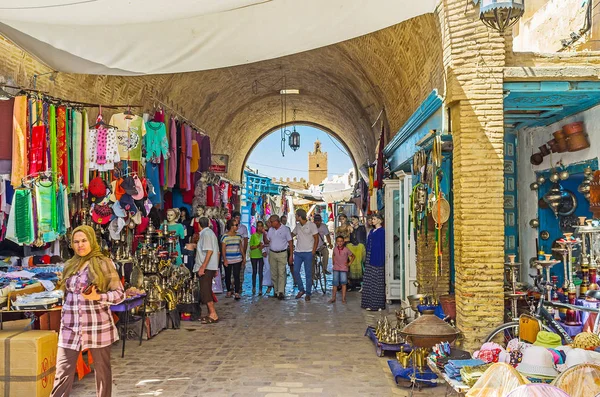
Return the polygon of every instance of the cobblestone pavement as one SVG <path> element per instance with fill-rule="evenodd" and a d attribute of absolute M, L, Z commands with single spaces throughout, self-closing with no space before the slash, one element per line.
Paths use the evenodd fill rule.
<path fill-rule="evenodd" d="M 200 396 L 261 396 L 268 397 L 301 396 L 409 396 L 408 391 L 395 385 L 387 364 L 393 356 L 377 357 L 373 343 L 364 336 L 366 325 L 375 323 L 381 314 L 370 313 L 360 309 L 360 293 L 349 292 L 347 304 L 342 304 L 340 296 L 336 304 L 327 304 L 331 292 L 325 297 L 321 292 L 314 293 L 311 301 L 295 300 L 288 278 L 288 293 L 284 302 L 265 296 L 251 296 L 250 275 L 248 266 L 246 270 L 243 297 L 239 302 L 219 294 L 219 301 L 216 305 L 220 320 L 217 324 L 204 325 L 199 322 L 183 322 L 179 330 L 165 330 L 140 346 L 133 340 L 127 342 L 125 358 L 120 358 L 120 344 L 114 346 L 112 353 L 113 383 L 113 396 L 163 396 L 167 397 Z M 76 381 L 72 395 L 76 397 L 95 397 L 94 377 L 91 373 L 81 381 Z M 414 394 L 420 396 L 443 396 L 446 388 L 442 386 Z M 393 319 L 393 307 L 387 311 Z"/>

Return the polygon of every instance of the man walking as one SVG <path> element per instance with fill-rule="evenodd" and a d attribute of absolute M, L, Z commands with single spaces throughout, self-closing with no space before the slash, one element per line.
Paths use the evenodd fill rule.
<path fill-rule="evenodd" d="M 296 225 L 291 235 L 297 236 L 296 249 L 294 255 L 294 277 L 299 289 L 296 299 L 299 299 L 306 294 L 305 300 L 309 302 L 311 298 L 312 282 L 312 270 L 313 258 L 318 246 L 319 239 L 317 227 L 314 223 L 307 220 L 307 212 L 301 208 L 296 211 Z M 304 265 L 305 279 L 307 285 L 305 290 L 300 274 L 302 264 Z"/>
<path fill-rule="evenodd" d="M 284 226 L 280 223 L 280 219 L 278 215 L 270 216 L 271 226 L 267 233 L 267 239 L 269 243 L 269 260 L 271 275 L 275 290 L 275 295 L 280 300 L 284 299 L 286 280 L 286 265 L 292 262 L 293 243 L 289 228 Z M 288 255 L 288 247 L 290 253 Z"/>
<path fill-rule="evenodd" d="M 246 225 L 241 222 L 241 213 L 238 211 L 234 211 L 232 214 L 232 218 L 237 222 L 238 226 L 237 233 L 242 239 L 242 251 L 245 257 L 246 257 L 249 239 L 249 235 L 248 230 Z M 240 275 L 240 285 L 243 290 L 245 268 L 247 263 L 242 263 Z"/>
<path fill-rule="evenodd" d="M 327 271 L 329 258 L 329 249 L 333 248 L 331 237 L 328 227 L 322 223 L 322 218 L 320 214 L 315 214 L 314 219 L 315 226 L 317 227 L 319 241 L 318 245 L 317 250 L 322 256 L 322 270 L 326 275 L 331 273 Z M 317 258 L 313 258 L 313 264 L 315 259 Z M 327 240 L 327 244 L 325 243 Z"/>
<path fill-rule="evenodd" d="M 194 271 L 199 275 L 200 279 L 199 285 L 200 289 L 200 297 L 201 303 L 206 305 L 208 310 L 209 314 L 201 319 L 202 324 L 210 324 L 218 322 L 219 318 L 215 310 L 212 289 L 212 283 L 213 279 L 216 275 L 219 265 L 219 246 L 217 238 L 213 231 L 209 227 L 209 219 L 205 217 L 201 217 L 198 223 L 200 228 L 199 239 L 197 246 L 197 251 L 195 261 Z"/>

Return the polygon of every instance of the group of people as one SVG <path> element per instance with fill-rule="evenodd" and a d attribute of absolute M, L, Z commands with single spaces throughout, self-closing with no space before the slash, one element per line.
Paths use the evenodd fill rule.
<path fill-rule="evenodd" d="M 200 302 L 207 306 L 208 314 L 200 320 L 206 324 L 218 323 L 219 317 L 215 309 L 215 299 L 212 289 L 213 280 L 217 274 L 222 259 L 229 296 L 240 298 L 242 281 L 241 270 L 246 261 L 246 253 L 249 244 L 252 267 L 252 287 L 255 294 L 257 279 L 261 296 L 265 258 L 270 265 L 274 294 L 279 300 L 284 300 L 288 264 L 293 270 L 294 280 L 298 288 L 296 299 L 304 297 L 307 302 L 311 300 L 313 260 L 317 251 L 323 255 L 323 271 L 327 271 L 328 249 L 332 248 L 330 233 L 319 215 L 314 216 L 314 222 L 308 220 L 306 211 L 299 209 L 296 213 L 296 225 L 292 231 L 277 215 L 272 215 L 266 223 L 258 222 L 255 233 L 249 238 L 247 228 L 240 223 L 240 214 L 235 212 L 226 225 L 227 232 L 219 240 L 209 226 L 209 218 L 201 217 L 198 222 L 199 232 L 197 238 L 194 270 L 200 278 Z M 110 347 L 119 337 L 109 306 L 125 299 L 124 289 L 113 262 L 102 253 L 94 229 L 88 226 L 80 226 L 73 231 L 70 242 L 75 255 L 66 263 L 61 284 L 65 293 L 59 338 L 55 380 L 51 397 L 69 396 L 74 380 L 77 360 L 81 351 L 88 349 L 95 362 L 96 387 L 98 396 L 110 396 L 112 387 L 110 359 Z M 358 241 L 366 235 L 366 229 L 353 220 L 354 226 L 343 222 L 336 232 L 333 254 L 333 285 L 331 303 L 335 303 L 339 285 L 342 291 L 342 303 L 346 302 L 347 281 L 353 277 L 352 265 L 365 256 L 361 307 L 368 310 L 381 310 L 385 308 L 385 236 L 382 217 L 376 214 L 369 219 L 372 229 L 366 238 L 366 252 L 353 251 L 352 247 L 364 245 Z M 303 267 L 306 287 L 300 275 Z M 233 275 L 233 288 L 230 282 Z"/>

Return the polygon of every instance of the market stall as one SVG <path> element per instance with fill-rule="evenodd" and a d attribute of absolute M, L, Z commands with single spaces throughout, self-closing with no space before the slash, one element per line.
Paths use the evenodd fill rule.
<path fill-rule="evenodd" d="M 0 102 L 4 114 L 12 116 L 0 118 L 0 128 L 12 138 L 12 173 L 1 176 L 0 185 L 2 234 L 0 238 L 0 287 L 0 322 L 26 315 L 33 318 L 35 327 L 58 330 L 62 294 L 59 285 L 63 262 L 73 255 L 69 243 L 71 229 L 83 224 L 91 225 L 95 230 L 103 252 L 112 258 L 126 288 L 127 297 L 121 305 L 115 305 L 113 312 L 119 314 L 123 342 L 130 335 L 152 337 L 169 325 L 177 329 L 180 319 L 195 319 L 200 317 L 198 281 L 192 270 L 198 217 L 207 216 L 216 235 L 223 234 L 225 221 L 240 204 L 240 186 L 221 176 L 226 169 L 214 165 L 209 136 L 167 104 L 153 97 L 154 108 L 135 114 L 142 106 L 92 104 L 52 97 L 38 91 L 9 86 L 4 87 L 17 92 L 14 98 Z M 196 216 L 180 224 L 181 207 Z"/>

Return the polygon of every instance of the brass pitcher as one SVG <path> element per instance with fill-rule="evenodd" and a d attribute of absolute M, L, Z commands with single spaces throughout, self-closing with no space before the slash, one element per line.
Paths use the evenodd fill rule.
<path fill-rule="evenodd" d="M 416 367 L 420 369 L 424 368 L 426 366 L 427 350 L 428 349 L 422 348 L 418 348 L 414 350 L 413 351 L 413 359 L 415 367 Z"/>
<path fill-rule="evenodd" d="M 409 367 L 410 358 L 412 355 L 414 350 L 409 353 L 402 351 L 397 352 L 396 354 L 398 362 L 402 365 L 402 367 L 406 369 L 407 368 Z"/>

